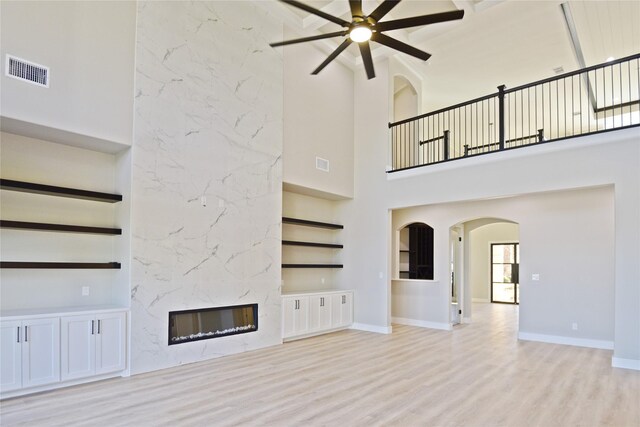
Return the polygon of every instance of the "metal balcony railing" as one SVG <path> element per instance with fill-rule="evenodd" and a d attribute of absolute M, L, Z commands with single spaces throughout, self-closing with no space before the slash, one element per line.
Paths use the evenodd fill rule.
<path fill-rule="evenodd" d="M 404 120 L 389 124 L 391 136 L 391 172 L 501 151 L 619 129 L 640 126 L 640 53 L 631 56 L 509 89 L 500 85 L 496 93 Z"/>

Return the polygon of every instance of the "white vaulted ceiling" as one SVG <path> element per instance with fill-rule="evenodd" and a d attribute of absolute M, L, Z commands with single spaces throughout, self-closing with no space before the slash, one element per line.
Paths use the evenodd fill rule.
<path fill-rule="evenodd" d="M 562 0 L 534 1 L 478 0 L 403 0 L 382 21 L 460 9 L 466 10 L 463 20 L 387 32 L 386 34 L 432 54 L 431 58 L 425 62 L 372 42 L 372 53 L 374 61 L 393 56 L 400 58 L 410 67 L 423 76 L 427 110 L 435 109 L 495 92 L 498 85 L 504 84 L 511 87 L 552 76 L 557 68 L 569 71 L 580 68 L 561 7 Z M 578 37 L 587 66 L 603 62 L 610 57 L 618 58 L 640 52 L 640 1 L 568 1 Z M 341 27 L 313 15 L 277 1 L 268 2 L 272 10 L 284 17 L 294 34 L 293 38 L 338 31 Z M 347 0 L 300 1 L 350 22 L 349 4 Z M 336 59 L 359 73 L 365 73 L 357 46 L 353 44 Z M 343 39 L 339 37 L 310 42 L 329 55 Z M 363 0 L 364 13 L 371 13 L 381 0 Z M 320 64 L 308 64 L 310 72 Z"/>

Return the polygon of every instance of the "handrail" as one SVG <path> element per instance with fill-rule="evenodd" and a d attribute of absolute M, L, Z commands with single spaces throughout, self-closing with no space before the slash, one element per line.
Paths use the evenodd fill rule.
<path fill-rule="evenodd" d="M 443 108 L 417 116 L 402 120 L 391 123 L 387 126 L 390 128 L 399 125 L 434 115 L 453 109 L 459 108 L 470 105 L 475 103 L 484 101 L 492 98 L 497 97 L 498 93 L 487 95 L 472 100 L 463 102 L 455 105 Z"/>
<path fill-rule="evenodd" d="M 640 53 L 507 89 L 504 85 L 498 86 L 498 92 L 388 124 L 390 130 L 391 146 L 390 172 L 495 152 L 618 129 L 640 126 Z"/>

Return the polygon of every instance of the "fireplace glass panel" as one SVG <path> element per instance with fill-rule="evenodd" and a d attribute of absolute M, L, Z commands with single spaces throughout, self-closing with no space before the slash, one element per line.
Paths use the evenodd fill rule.
<path fill-rule="evenodd" d="M 174 312 L 169 312 L 169 345 L 192 341 L 250 332 L 257 330 L 257 304 L 226 307 L 220 307 Z"/>

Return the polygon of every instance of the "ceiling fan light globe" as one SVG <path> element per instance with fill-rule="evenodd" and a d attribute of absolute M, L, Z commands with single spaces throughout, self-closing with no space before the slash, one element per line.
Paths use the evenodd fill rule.
<path fill-rule="evenodd" d="M 372 32 L 370 28 L 366 26 L 356 26 L 349 32 L 349 36 L 351 40 L 355 42 L 360 43 L 370 40 L 371 36 L 372 36 Z"/>

